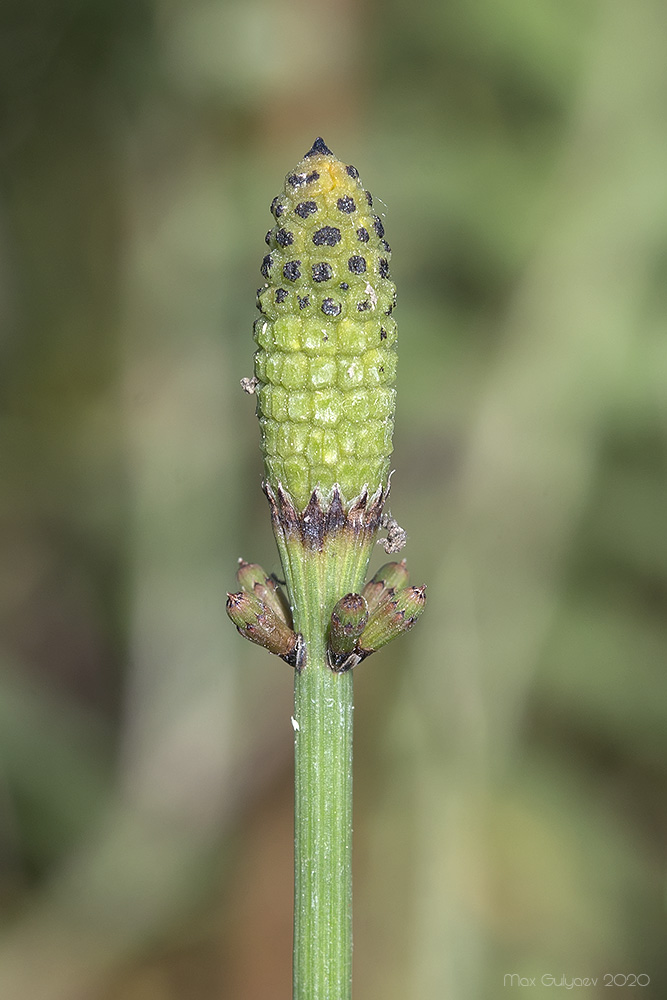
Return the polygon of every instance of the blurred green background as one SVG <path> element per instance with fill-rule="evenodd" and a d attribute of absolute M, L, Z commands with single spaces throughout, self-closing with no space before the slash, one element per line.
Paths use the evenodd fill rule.
<path fill-rule="evenodd" d="M 291 670 L 239 638 L 223 612 L 238 556 L 278 569 L 264 497 L 256 420 L 238 380 L 252 371 L 251 327 L 269 205 L 287 173 L 320 134 L 384 204 L 399 299 L 401 349 L 392 510 L 406 530 L 412 579 L 429 584 L 429 607 L 416 631 L 360 668 L 356 678 L 355 851 L 355 997 L 389 1000 L 481 1000 L 506 993 L 505 974 L 538 978 L 526 995 L 554 995 L 539 977 L 599 977 L 577 997 L 606 996 L 604 974 L 651 977 L 641 996 L 667 996 L 664 906 L 667 821 L 667 525 L 667 9 L 662 0 L 361 0 L 4 0 L 0 16 L 0 545 L 0 895 L 0 997 L 4 1000 L 271 1000 L 291 995 Z"/>

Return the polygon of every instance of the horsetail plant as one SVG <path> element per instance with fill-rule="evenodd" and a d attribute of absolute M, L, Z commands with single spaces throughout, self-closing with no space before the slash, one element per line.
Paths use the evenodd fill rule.
<path fill-rule="evenodd" d="M 245 391 L 256 395 L 265 470 L 264 484 L 287 590 L 287 602 L 274 579 L 256 565 L 241 561 L 237 575 L 241 590 L 228 596 L 227 612 L 241 634 L 283 658 L 295 668 L 295 870 L 293 1000 L 349 1000 L 351 995 L 352 901 L 351 897 L 353 668 L 377 649 L 412 627 L 425 606 L 425 587 L 409 587 L 405 561 L 388 563 L 363 585 L 378 530 L 386 528 L 385 551 L 398 551 L 406 534 L 384 510 L 389 490 L 395 396 L 396 353 L 395 288 L 389 276 L 390 248 L 370 193 L 363 188 L 355 167 L 341 163 L 318 137 L 271 204 L 275 224 L 266 234 L 267 251 L 260 268 L 265 281 L 257 296 L 260 314 L 254 325 L 256 351 L 254 377 L 241 380 Z"/>

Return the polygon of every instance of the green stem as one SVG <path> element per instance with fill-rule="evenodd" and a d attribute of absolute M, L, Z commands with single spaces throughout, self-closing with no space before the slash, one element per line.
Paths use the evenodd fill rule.
<path fill-rule="evenodd" d="M 322 641 L 313 636 L 310 645 L 311 663 L 295 680 L 295 718 L 299 726 L 295 742 L 295 883 L 294 916 L 293 1000 L 348 1000 L 351 995 L 352 927 L 352 768 L 353 700 L 352 671 L 336 675 L 326 664 Z"/>
<path fill-rule="evenodd" d="M 344 533 L 326 537 L 320 550 L 305 547 L 301 540 L 276 533 L 293 609 L 294 626 L 304 639 L 305 661 L 295 680 L 295 872 L 293 983 L 293 1000 L 348 1000 L 351 996 L 352 935 L 352 773 L 353 685 L 352 672 L 334 673 L 326 661 L 327 631 L 333 606 L 342 595 L 362 589 L 373 539 L 355 539 Z"/>

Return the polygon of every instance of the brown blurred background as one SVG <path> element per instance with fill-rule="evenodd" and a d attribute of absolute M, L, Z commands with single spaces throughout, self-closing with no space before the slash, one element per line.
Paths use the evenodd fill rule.
<path fill-rule="evenodd" d="M 291 670 L 240 640 L 223 613 L 238 556 L 278 569 L 263 496 L 256 419 L 238 384 L 251 370 L 254 301 L 271 198 L 319 134 L 384 204 L 399 298 L 401 349 L 392 510 L 408 531 L 413 582 L 429 582 L 429 607 L 417 630 L 358 670 L 355 762 L 355 997 L 389 1000 L 481 1000 L 502 994 L 504 974 L 599 977 L 577 997 L 605 997 L 604 973 L 651 977 L 641 996 L 667 996 L 664 932 L 667 746 L 667 324 L 667 8 L 661 0 L 419 0 L 415 3 L 339 0 L 4 0 L 0 13 L 0 871 L 0 999 L 22 1000 L 278 1000 L 291 994 Z"/>

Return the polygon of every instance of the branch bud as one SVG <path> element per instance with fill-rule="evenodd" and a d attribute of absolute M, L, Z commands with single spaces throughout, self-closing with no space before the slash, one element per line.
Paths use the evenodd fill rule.
<path fill-rule="evenodd" d="M 406 561 L 391 562 L 382 566 L 365 586 L 362 592 L 368 605 L 369 613 L 372 614 L 378 606 L 390 597 L 394 596 L 395 592 L 402 588 L 407 586 L 409 578 Z"/>
<path fill-rule="evenodd" d="M 368 610 L 366 601 L 361 594 L 349 593 L 339 600 L 332 611 L 329 633 L 329 646 L 328 655 L 330 666 L 337 671 L 345 671 L 359 662 L 360 658 L 356 653 L 357 642 L 368 620 Z"/>
<path fill-rule="evenodd" d="M 241 635 L 253 642 L 262 646 L 296 667 L 299 649 L 299 638 L 289 626 L 283 621 L 253 593 L 243 592 L 228 594 L 226 607 L 227 613 Z"/>
<path fill-rule="evenodd" d="M 239 567 L 236 575 L 241 588 L 249 594 L 254 594 L 260 602 L 272 610 L 277 617 L 285 624 L 291 627 L 291 613 L 286 598 L 276 583 L 264 570 L 260 565 L 249 563 L 239 558 Z"/>
<path fill-rule="evenodd" d="M 371 615 L 360 637 L 358 645 L 362 658 L 379 649 L 412 627 L 423 611 L 426 601 L 426 586 L 412 586 L 399 590 L 386 598 L 379 604 Z"/>

